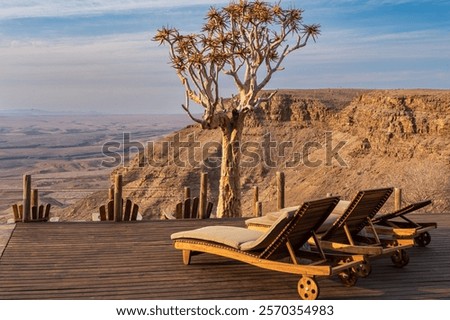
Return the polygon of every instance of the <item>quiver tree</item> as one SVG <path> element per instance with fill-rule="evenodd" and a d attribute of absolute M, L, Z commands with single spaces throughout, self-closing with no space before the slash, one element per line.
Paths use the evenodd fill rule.
<path fill-rule="evenodd" d="M 285 58 L 292 52 L 304 47 L 310 39 L 315 40 L 319 34 L 320 25 L 303 25 L 302 9 L 283 9 L 279 3 L 274 5 L 261 1 L 243 1 L 232 2 L 227 6 L 220 9 L 212 7 L 207 14 L 205 23 L 201 33 L 182 35 L 176 28 L 164 27 L 158 30 L 153 40 L 168 45 L 172 65 L 185 89 L 186 102 L 182 106 L 192 120 L 200 124 L 205 129 L 220 129 L 222 133 L 222 156 L 217 217 L 241 216 L 240 175 L 240 149 L 239 144 L 243 130 L 245 117 L 262 103 L 271 99 L 274 94 L 265 95 L 260 92 L 270 81 L 274 73 L 283 69 L 281 65 Z M 226 104 L 220 93 L 220 79 L 225 76 L 231 77 L 238 92 Z M 190 107 L 191 101 L 205 109 L 202 118 L 196 118 Z"/>

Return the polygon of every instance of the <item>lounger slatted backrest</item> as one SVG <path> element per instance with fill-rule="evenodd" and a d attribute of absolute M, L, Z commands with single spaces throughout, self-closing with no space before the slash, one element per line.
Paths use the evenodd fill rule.
<path fill-rule="evenodd" d="M 407 214 L 420 209 L 431 204 L 433 202 L 430 200 L 426 200 L 424 201 L 423 201 L 411 204 L 393 212 L 381 215 L 379 217 L 375 217 L 372 221 L 373 223 L 377 223 L 398 217 L 400 217 Z"/>
<path fill-rule="evenodd" d="M 360 191 L 352 201 L 347 209 L 338 220 L 336 220 L 333 224 L 321 237 L 322 240 L 329 240 L 341 242 L 345 242 L 349 241 L 344 228 L 346 226 L 352 236 L 356 236 L 364 227 L 368 225 L 370 220 L 375 216 L 393 192 L 393 188 L 386 188 L 382 189 L 377 189 Z"/>
<path fill-rule="evenodd" d="M 328 198 L 305 202 L 295 213 L 292 219 L 287 223 L 282 232 L 279 232 L 278 236 L 272 241 L 260 255 L 261 258 L 266 259 L 276 253 L 287 250 L 286 244 L 288 240 L 294 250 L 298 249 L 304 245 L 313 234 L 323 223 L 331 213 L 339 201 L 339 197 L 330 197 Z"/>

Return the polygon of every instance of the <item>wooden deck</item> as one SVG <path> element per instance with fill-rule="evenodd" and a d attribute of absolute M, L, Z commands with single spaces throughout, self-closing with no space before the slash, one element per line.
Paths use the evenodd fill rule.
<path fill-rule="evenodd" d="M 193 257 L 193 264 L 187 267 L 182 264 L 181 253 L 172 247 L 170 234 L 177 231 L 213 224 L 243 225 L 242 220 L 181 220 L 120 223 L 39 223 L 17 224 L 0 261 L 0 299 L 216 299 L 298 299 L 296 287 L 298 276 L 269 271 L 219 257 L 204 254 Z M 373 271 L 369 278 L 359 280 L 355 287 L 345 288 L 337 277 L 320 279 L 321 299 L 450 299 L 450 215 L 417 216 L 419 221 L 438 222 L 438 229 L 431 231 L 432 240 L 430 246 L 423 248 L 416 247 L 409 250 L 411 261 L 404 269 L 394 268 L 388 256 L 373 261 Z"/>

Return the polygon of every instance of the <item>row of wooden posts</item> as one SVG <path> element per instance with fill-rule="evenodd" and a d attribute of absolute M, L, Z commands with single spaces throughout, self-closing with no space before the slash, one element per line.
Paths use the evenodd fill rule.
<path fill-rule="evenodd" d="M 277 210 L 281 210 L 281 209 L 285 208 L 285 176 L 284 172 L 277 172 L 276 175 L 277 199 Z M 258 185 L 252 188 L 254 189 L 253 206 L 254 210 L 253 212 L 255 217 L 262 216 L 262 203 L 259 199 L 259 190 Z M 394 210 L 400 210 L 402 206 L 402 188 L 394 188 Z M 332 195 L 331 193 L 327 193 L 326 197 L 331 197 Z"/>
<path fill-rule="evenodd" d="M 113 220 L 117 222 L 122 221 L 123 213 L 123 175 L 117 174 L 114 178 L 114 186 L 109 189 L 109 200 L 113 200 L 114 207 L 113 208 L 114 215 Z M 23 175 L 23 213 L 22 217 L 23 221 L 31 221 L 31 206 L 37 204 L 38 200 L 38 190 L 36 189 L 32 190 L 31 183 L 31 175 Z M 209 210 L 208 206 L 210 205 L 207 200 L 208 178 L 208 174 L 203 172 L 200 178 L 200 187 L 198 209 L 198 217 L 204 217 Z M 276 176 L 277 182 L 277 208 L 279 210 L 285 207 L 285 176 L 283 172 L 277 172 Z M 259 188 L 255 185 L 254 190 L 253 207 L 255 216 L 262 216 L 262 203 L 259 199 Z M 191 198 L 191 187 L 184 187 L 184 200 Z"/>
<path fill-rule="evenodd" d="M 191 197 L 191 187 L 184 187 L 184 200 L 176 204 L 175 211 L 175 219 L 187 219 L 191 218 L 196 219 L 206 219 L 210 217 L 213 207 L 213 203 L 207 201 L 208 177 L 208 173 L 201 173 L 200 184 L 199 197 Z"/>
<path fill-rule="evenodd" d="M 207 202 L 208 178 L 208 173 L 202 172 L 200 176 L 200 184 L 199 197 L 191 199 L 191 187 L 184 187 L 184 200 L 182 203 L 178 203 L 175 209 L 175 215 L 177 219 L 182 218 L 199 218 L 201 219 L 208 218 L 211 213 L 212 209 L 212 202 Z"/>
<path fill-rule="evenodd" d="M 284 172 L 277 172 L 276 175 L 277 197 L 277 210 L 281 210 L 281 209 L 285 208 L 285 176 Z M 253 212 L 256 217 L 262 216 L 262 212 L 263 210 L 261 201 L 259 201 L 259 189 L 258 185 L 253 187 L 254 192 L 253 201 Z"/>
<path fill-rule="evenodd" d="M 208 177 L 208 173 L 201 173 L 200 180 L 200 190 L 198 199 L 194 198 L 191 202 L 191 191 L 190 187 L 184 187 L 184 201 L 178 204 L 176 207 L 176 218 L 208 218 L 212 209 L 212 203 L 207 201 Z M 114 186 L 109 191 L 109 199 L 112 200 L 113 208 L 113 212 L 112 217 L 108 220 L 112 220 L 118 222 L 129 219 L 126 218 L 127 214 L 124 215 L 123 210 L 123 203 L 122 199 L 123 189 L 123 176 L 119 174 L 115 176 Z M 135 208 L 139 207 L 133 204 L 133 213 Z M 180 205 L 181 203 L 184 208 L 184 211 Z"/>
<path fill-rule="evenodd" d="M 32 220 L 31 211 L 32 206 L 37 206 L 38 202 L 38 189 L 33 189 L 32 191 L 31 175 L 23 175 L 23 205 L 22 220 L 23 222 Z M 123 214 L 123 203 L 122 199 L 123 193 L 123 175 L 117 174 L 114 181 L 114 187 L 109 190 L 109 199 L 114 201 L 114 221 L 121 221 Z M 201 173 L 200 186 L 198 216 L 203 217 L 208 209 L 207 195 L 208 183 L 208 177 L 207 173 Z M 282 172 L 276 172 L 277 198 L 277 210 L 285 209 L 285 174 Z M 254 193 L 253 200 L 254 216 L 262 216 L 262 203 L 259 199 L 259 190 L 258 186 L 253 187 Z M 398 188 L 394 188 L 394 202 L 395 210 L 399 210 L 402 205 L 402 189 Z M 186 200 L 191 197 L 191 192 L 189 187 L 185 187 L 184 191 Z M 331 194 L 327 194 L 327 196 L 331 196 Z"/>

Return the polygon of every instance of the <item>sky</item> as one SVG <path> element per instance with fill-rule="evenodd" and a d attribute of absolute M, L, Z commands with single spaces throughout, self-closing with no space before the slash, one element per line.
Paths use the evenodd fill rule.
<path fill-rule="evenodd" d="M 151 41 L 157 29 L 163 26 L 177 27 L 183 33 L 199 32 L 209 6 L 223 7 L 229 1 L 174 0 L 0 0 L 0 110 L 37 109 L 52 111 L 71 111 L 111 113 L 144 113 L 153 114 L 182 113 L 181 105 L 185 100 L 183 88 L 169 62 L 168 48 Z M 423 0 L 281 0 L 283 6 L 304 9 L 304 24 L 321 23 L 321 34 L 316 43 L 311 42 L 304 48 L 291 54 L 284 63 L 285 70 L 276 74 L 266 89 L 341 88 L 419 88 L 450 89 L 450 0 L 435 1 Z M 225 83 L 222 92 L 226 97 L 235 92 L 231 84 Z"/>

